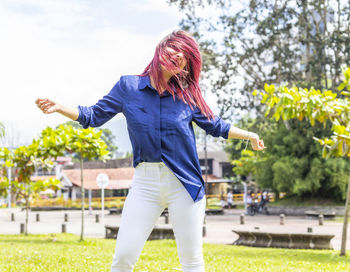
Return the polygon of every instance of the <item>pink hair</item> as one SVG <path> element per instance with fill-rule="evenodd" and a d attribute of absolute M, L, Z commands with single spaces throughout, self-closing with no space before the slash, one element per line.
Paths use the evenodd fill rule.
<path fill-rule="evenodd" d="M 183 30 L 179 30 L 173 32 L 165 37 L 157 46 L 152 60 L 145 69 L 141 76 L 151 75 L 158 93 L 164 88 L 175 98 L 175 89 L 177 97 L 185 103 L 189 104 L 190 107 L 194 106 L 198 107 L 201 113 L 208 118 L 214 118 L 214 114 L 204 100 L 199 85 L 199 79 L 201 71 L 202 61 L 198 44 L 190 34 Z M 184 56 L 187 62 L 184 68 L 180 73 L 176 73 L 180 67 L 176 56 L 167 50 L 167 48 L 171 48 L 177 53 L 181 52 Z M 165 69 L 173 74 L 173 75 L 167 83 L 162 75 L 162 65 Z"/>

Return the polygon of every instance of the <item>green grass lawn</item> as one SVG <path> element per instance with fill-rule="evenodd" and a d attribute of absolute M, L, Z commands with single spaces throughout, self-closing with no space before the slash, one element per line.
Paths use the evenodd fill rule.
<path fill-rule="evenodd" d="M 92 271 L 96 272 L 109 271 L 115 246 L 115 240 L 85 238 L 85 242 L 79 242 L 79 236 L 68 234 L 49 234 L 47 235 L 31 235 L 27 236 L 17 235 L 0 235 L 0 271 L 20 272 L 24 271 L 31 272 L 55 271 L 68 272 Z M 224 245 L 204 244 L 204 253 L 207 271 L 228 271 L 232 272 L 241 271 L 257 271 L 270 272 L 291 271 L 295 272 L 304 271 L 350 271 L 350 257 L 340 257 L 338 251 L 271 249 Z M 148 241 L 146 244 L 134 271 L 182 271 L 177 255 L 176 246 L 174 240 L 163 240 L 161 241 Z"/>
<path fill-rule="evenodd" d="M 330 222 L 332 222 L 343 223 L 344 221 L 344 216 L 337 216 L 336 215 L 335 220 L 331 220 Z M 348 222 L 350 223 L 350 218 L 348 218 Z"/>

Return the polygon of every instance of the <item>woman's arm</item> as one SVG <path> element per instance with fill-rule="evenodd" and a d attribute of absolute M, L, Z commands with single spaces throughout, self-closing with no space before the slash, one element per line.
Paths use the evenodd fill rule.
<path fill-rule="evenodd" d="M 208 118 L 203 115 L 198 108 L 193 112 L 192 119 L 199 127 L 205 130 L 207 134 L 211 134 L 212 136 L 217 137 L 221 136 L 226 139 L 230 138 L 245 139 L 249 139 L 251 142 L 252 148 L 257 151 L 263 150 L 265 148 L 264 145 L 263 140 L 259 140 L 258 134 L 240 129 L 226 122 L 219 117 L 215 116 L 214 120 L 208 120 Z"/>
<path fill-rule="evenodd" d="M 78 108 L 68 107 L 59 104 L 51 100 L 38 98 L 35 102 L 39 108 L 44 112 L 42 113 L 49 114 L 55 112 L 57 112 L 75 121 L 79 118 L 79 113 Z"/>
<path fill-rule="evenodd" d="M 94 127 L 98 127 L 102 125 L 115 116 L 117 113 L 122 112 L 123 108 L 124 100 L 124 95 L 123 93 L 126 88 L 127 77 L 121 77 L 119 81 L 114 85 L 110 92 L 101 99 L 94 105 L 88 107 L 79 105 L 75 108 L 67 107 L 54 102 L 48 99 L 42 99 L 38 98 L 36 101 L 37 106 L 46 114 L 57 112 L 75 121 L 78 121 L 83 128 Z"/>
<path fill-rule="evenodd" d="M 234 127 L 232 124 L 229 131 L 229 133 L 228 138 L 239 139 L 249 139 L 249 140 L 254 137 L 258 137 L 259 139 L 259 136 L 255 133 L 240 129 L 241 128 Z"/>
<path fill-rule="evenodd" d="M 262 150 L 267 147 L 264 146 L 263 140 L 260 140 L 258 134 L 248 131 L 243 130 L 232 125 L 231 125 L 228 136 L 228 138 L 241 139 L 246 139 L 251 141 L 252 146 L 254 150 Z"/>

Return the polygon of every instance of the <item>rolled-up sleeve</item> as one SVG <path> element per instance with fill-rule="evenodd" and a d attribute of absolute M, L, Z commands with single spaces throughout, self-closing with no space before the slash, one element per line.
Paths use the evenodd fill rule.
<path fill-rule="evenodd" d="M 79 116 L 77 120 L 84 128 L 93 127 L 98 127 L 102 125 L 112 118 L 118 113 L 123 111 L 124 98 L 123 91 L 124 93 L 122 81 L 123 76 L 114 86 L 108 94 L 101 99 L 94 105 L 89 107 L 78 105 Z"/>
<path fill-rule="evenodd" d="M 228 139 L 229 129 L 230 131 L 231 124 L 225 121 L 221 118 L 217 116 L 216 116 L 212 119 L 208 120 L 208 118 L 202 114 L 198 108 L 196 108 L 193 113 L 192 117 L 192 121 L 193 121 L 201 128 L 206 131 L 206 133 L 211 135 L 215 137 L 219 137 L 220 136 L 226 139 Z"/>

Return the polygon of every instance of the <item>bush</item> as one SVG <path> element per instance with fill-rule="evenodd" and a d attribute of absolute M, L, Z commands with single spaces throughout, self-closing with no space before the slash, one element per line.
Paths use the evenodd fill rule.
<path fill-rule="evenodd" d="M 64 200 L 62 196 L 58 198 L 50 199 L 36 199 L 31 202 L 31 207 L 41 207 L 39 208 L 48 207 L 54 207 L 75 208 L 81 208 L 81 201 L 82 200 L 78 199 L 74 201 L 70 200 Z M 124 199 L 116 198 L 117 199 L 109 200 L 105 200 L 104 207 L 108 209 L 109 208 L 122 208 L 124 204 Z M 92 200 L 91 205 L 93 209 L 101 209 L 102 205 L 100 201 L 93 201 Z M 88 209 L 89 207 L 89 203 L 87 198 L 85 198 L 85 208 Z"/>

